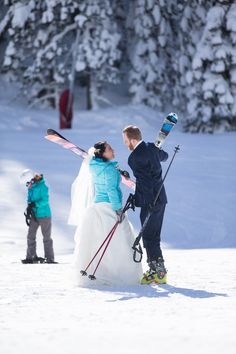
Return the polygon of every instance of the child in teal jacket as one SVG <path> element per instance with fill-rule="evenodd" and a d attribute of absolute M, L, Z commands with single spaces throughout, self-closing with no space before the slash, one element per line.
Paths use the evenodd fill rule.
<path fill-rule="evenodd" d="M 23 173 L 25 181 L 28 179 L 26 183 L 28 190 L 28 199 L 27 197 L 28 205 L 27 210 L 25 215 L 26 217 L 26 222 L 29 227 L 27 237 L 27 250 L 26 259 L 22 260 L 22 263 L 37 263 L 41 262 L 48 263 L 55 263 L 54 258 L 53 241 L 51 237 L 51 212 L 49 203 L 49 199 L 48 188 L 42 175 L 35 174 L 31 179 L 28 177 L 32 177 L 32 172 L 26 169 Z M 36 251 L 36 233 L 40 225 L 43 237 L 45 258 L 38 257 Z"/>
<path fill-rule="evenodd" d="M 48 188 L 45 183 L 45 181 L 43 177 L 43 175 L 39 176 L 36 175 L 33 180 L 32 179 L 30 183 L 28 186 L 28 204 L 33 203 L 34 203 L 33 211 L 36 218 L 40 218 L 51 217 L 51 209 L 50 211 L 49 201 Z"/>

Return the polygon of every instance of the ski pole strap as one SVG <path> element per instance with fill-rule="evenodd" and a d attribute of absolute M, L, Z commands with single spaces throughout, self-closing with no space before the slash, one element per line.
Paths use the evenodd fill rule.
<path fill-rule="evenodd" d="M 135 208 L 134 195 L 131 193 L 130 193 L 125 205 L 122 209 L 121 213 L 116 215 L 119 215 L 119 223 L 120 223 L 124 220 L 125 216 L 125 212 L 130 209 L 132 209 L 134 212 Z"/>
<path fill-rule="evenodd" d="M 134 250 L 133 254 L 133 258 L 134 262 L 139 263 L 142 261 L 143 252 L 140 243 L 143 233 L 150 218 L 152 212 L 150 211 L 147 216 L 138 235 L 132 247 L 133 251 Z M 137 258 L 137 254 L 139 254 L 139 258 Z"/>
<path fill-rule="evenodd" d="M 134 249 L 133 255 L 133 259 L 135 263 L 140 263 L 142 261 L 143 253 L 142 246 L 141 248 L 140 242 L 141 236 L 139 235 L 136 239 L 132 247 L 133 251 Z M 139 258 L 137 258 L 137 253 L 139 256 Z"/>

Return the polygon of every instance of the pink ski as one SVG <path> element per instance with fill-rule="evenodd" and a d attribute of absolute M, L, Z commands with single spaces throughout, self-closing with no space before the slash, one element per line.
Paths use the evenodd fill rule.
<path fill-rule="evenodd" d="M 50 141 L 60 145 L 64 148 L 69 150 L 83 158 L 85 158 L 88 154 L 86 151 L 79 147 L 74 144 L 60 134 L 54 130 L 53 129 L 49 129 L 48 128 L 46 137 L 44 138 Z M 128 187 L 134 190 L 135 190 L 135 182 L 131 179 L 126 177 L 122 174 L 122 170 L 119 169 L 120 173 L 121 173 L 122 183 Z"/>

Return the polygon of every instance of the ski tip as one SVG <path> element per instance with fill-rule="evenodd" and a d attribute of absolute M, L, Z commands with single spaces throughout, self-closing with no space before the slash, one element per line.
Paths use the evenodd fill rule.
<path fill-rule="evenodd" d="M 49 128 L 49 130 L 48 128 L 46 134 L 49 135 L 56 134 L 56 131 L 53 129 Z"/>
<path fill-rule="evenodd" d="M 175 124 L 177 123 L 178 119 L 178 115 L 176 113 L 172 112 L 168 114 L 166 118 L 171 122 Z"/>

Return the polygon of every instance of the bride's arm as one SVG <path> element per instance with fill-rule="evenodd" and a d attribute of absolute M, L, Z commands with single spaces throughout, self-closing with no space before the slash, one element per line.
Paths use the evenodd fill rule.
<path fill-rule="evenodd" d="M 114 166 L 110 166 L 106 168 L 105 173 L 106 187 L 108 196 L 113 210 L 118 210 L 123 207 L 122 206 L 122 197 L 121 192 L 119 186 L 120 177 L 119 175 L 119 171 L 114 168 Z"/>

